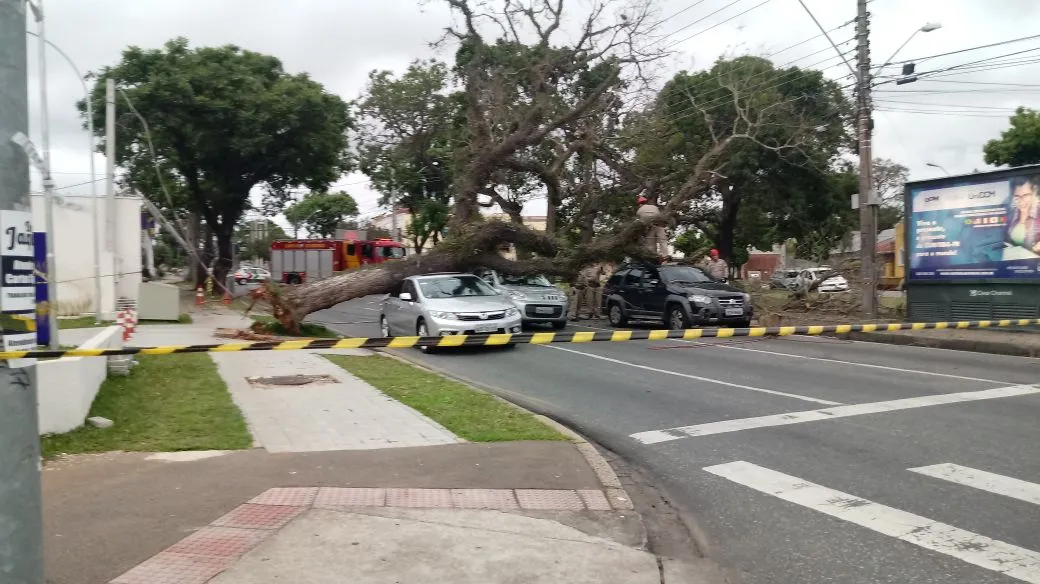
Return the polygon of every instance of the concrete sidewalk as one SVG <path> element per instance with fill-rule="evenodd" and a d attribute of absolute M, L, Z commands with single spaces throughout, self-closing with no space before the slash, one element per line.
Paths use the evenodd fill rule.
<path fill-rule="evenodd" d="M 840 336 L 859 341 L 926 347 L 1026 357 L 1040 357 L 1040 327 L 1035 327 L 1033 331 L 1016 331 L 1004 329 L 959 329 L 907 331 L 864 333 L 852 333 Z"/>

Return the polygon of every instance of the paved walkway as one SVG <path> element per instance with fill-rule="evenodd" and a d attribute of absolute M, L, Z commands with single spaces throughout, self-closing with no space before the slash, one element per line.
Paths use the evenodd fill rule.
<path fill-rule="evenodd" d="M 316 353 L 297 351 L 211 353 L 236 403 L 242 411 L 257 441 L 270 452 L 305 452 L 451 444 L 461 441 L 437 423 L 373 388 Z M 248 379 L 295 375 L 328 376 L 334 382 L 285 387 L 251 384 Z"/>
<path fill-rule="evenodd" d="M 437 445 L 457 443 L 461 440 L 429 418 L 391 398 L 314 352 L 294 351 L 264 351 L 256 352 L 210 353 L 234 400 L 244 415 L 257 444 L 271 452 L 307 452 Z M 138 326 L 128 345 L 141 346 L 225 343 L 234 341 L 214 337 L 216 328 L 247 328 L 253 321 L 247 317 L 227 311 L 193 313 L 193 324 L 152 325 Z M 298 375 L 328 376 L 329 382 L 287 386 L 250 384 L 249 379 Z M 96 334 L 98 329 L 61 330 L 61 343 L 78 344 Z M 320 353 L 371 355 L 367 350 L 333 350 Z"/>

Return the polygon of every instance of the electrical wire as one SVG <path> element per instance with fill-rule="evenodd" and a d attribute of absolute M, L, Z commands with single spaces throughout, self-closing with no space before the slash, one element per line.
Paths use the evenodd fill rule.
<path fill-rule="evenodd" d="M 768 3 L 773 0 L 763 0 L 762 2 L 727 19 L 714 24 L 698 32 L 684 38 L 678 41 L 673 42 L 662 48 L 665 50 L 674 46 L 692 39 L 696 37 L 748 13 Z M 735 0 L 731 5 L 736 3 L 741 0 Z"/>
<path fill-rule="evenodd" d="M 949 52 L 911 59 L 899 61 L 893 61 L 884 67 L 895 67 L 910 63 L 919 63 L 936 58 L 999 46 L 1036 39 L 1040 38 L 1040 35 L 1033 35 L 1024 37 L 962 49 Z"/>

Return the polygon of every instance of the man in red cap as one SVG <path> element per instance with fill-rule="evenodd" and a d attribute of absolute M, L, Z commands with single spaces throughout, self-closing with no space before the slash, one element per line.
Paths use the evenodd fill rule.
<path fill-rule="evenodd" d="M 721 281 L 728 279 L 729 272 L 727 262 L 719 256 L 719 251 L 716 249 L 711 249 L 708 257 L 705 258 L 701 265 L 702 269 L 711 277 L 716 280 Z"/>
<path fill-rule="evenodd" d="M 668 254 L 668 233 L 665 227 L 658 225 L 651 226 L 646 236 L 644 236 L 644 244 L 651 253 L 660 258 L 665 258 Z M 642 221 L 649 222 L 654 220 L 660 215 L 660 211 L 658 207 L 650 202 L 646 196 L 640 194 L 637 198 L 638 209 L 637 210 L 637 217 Z"/>

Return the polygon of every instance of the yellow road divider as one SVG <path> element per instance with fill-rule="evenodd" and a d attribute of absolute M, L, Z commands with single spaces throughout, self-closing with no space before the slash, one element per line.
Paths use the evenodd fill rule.
<path fill-rule="evenodd" d="M 856 324 L 773 327 L 730 328 L 703 328 L 679 330 L 632 330 L 463 335 L 436 337 L 423 337 L 411 336 L 383 338 L 304 339 L 284 341 L 145 347 L 128 347 L 116 349 L 88 349 L 13 351 L 0 352 L 0 359 L 80 357 L 144 354 L 148 355 L 164 355 L 176 353 L 221 352 L 278 350 L 385 348 L 487 346 L 498 346 L 514 344 L 534 344 L 608 342 L 679 339 L 690 340 L 706 338 L 758 337 L 802 335 L 842 334 L 854 332 L 892 332 L 904 330 L 947 329 L 964 329 L 1040 325 L 1040 319 L 1013 319 L 1009 320 L 961 321 L 918 323 Z"/>

